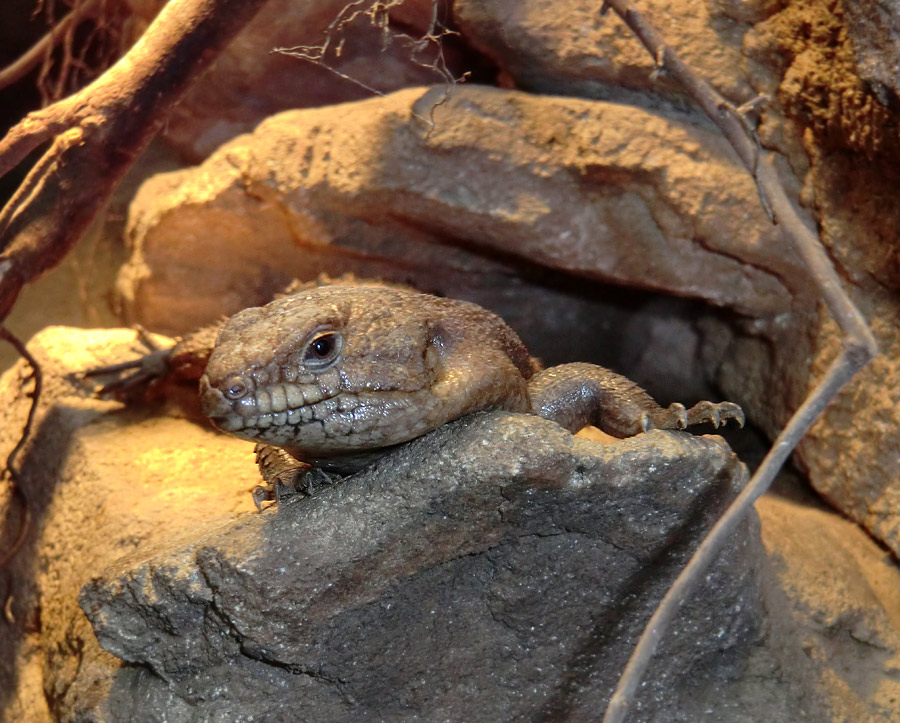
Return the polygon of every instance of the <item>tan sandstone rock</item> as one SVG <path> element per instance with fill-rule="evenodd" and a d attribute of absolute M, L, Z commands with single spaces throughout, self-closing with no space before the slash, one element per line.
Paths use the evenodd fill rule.
<path fill-rule="evenodd" d="M 549 3 L 538 0 L 456 0 L 454 13 L 465 36 L 509 74 L 517 87 L 534 92 L 618 100 L 632 91 L 645 96 L 659 96 L 687 108 L 694 107 L 677 81 L 663 74 L 654 74 L 654 61 L 614 12 L 601 13 L 598 4 L 589 0 L 569 0 L 563 3 Z M 755 93 L 742 72 L 741 39 L 746 26 L 716 12 L 714 5 L 703 0 L 655 0 L 635 3 L 635 7 L 665 32 L 666 40 L 682 58 L 730 100 L 740 104 L 753 98 Z M 761 3 L 741 3 L 750 7 Z"/>
<path fill-rule="evenodd" d="M 404 275 L 420 288 L 453 293 L 455 277 L 470 269 L 502 270 L 469 253 L 433 245 L 449 237 L 466 246 L 594 279 L 694 297 L 764 317 L 787 310 L 798 273 L 796 263 L 760 210 L 753 185 L 718 134 L 675 119 L 620 105 L 572 99 L 543 97 L 479 87 L 460 87 L 441 105 L 442 90 L 411 89 L 376 99 L 324 109 L 286 112 L 266 120 L 255 132 L 223 147 L 198 168 L 154 177 L 143 186 L 133 205 L 128 230 L 133 252 L 119 282 L 129 318 L 170 333 L 262 300 L 290 277 L 310 278 L 320 271 L 347 271 L 346 258 L 365 254 L 391 280 Z"/>

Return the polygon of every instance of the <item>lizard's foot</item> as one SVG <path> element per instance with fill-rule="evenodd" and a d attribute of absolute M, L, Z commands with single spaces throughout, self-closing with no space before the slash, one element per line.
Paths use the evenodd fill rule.
<path fill-rule="evenodd" d="M 702 401 L 693 406 L 687 413 L 689 426 L 708 422 L 717 428 L 724 425 L 730 420 L 734 420 L 741 429 L 745 423 L 745 416 L 741 407 L 735 403 L 727 402 L 714 403 L 706 401 Z"/>
<path fill-rule="evenodd" d="M 284 482 L 279 479 L 269 484 L 255 486 L 252 491 L 252 499 L 259 513 L 263 511 L 263 503 L 268 502 L 273 502 L 276 506 L 297 493 L 309 494 L 295 488 L 292 484 Z"/>
<path fill-rule="evenodd" d="M 333 484 L 334 478 L 326 472 L 298 460 L 281 448 L 258 442 L 255 449 L 257 463 L 265 484 L 255 487 L 252 493 L 257 509 L 261 511 L 263 502 L 274 501 L 276 505 L 294 495 L 311 496 L 323 487 Z"/>
<path fill-rule="evenodd" d="M 86 379 L 97 377 L 112 376 L 113 378 L 94 393 L 99 398 L 113 398 L 123 401 L 128 401 L 139 396 L 157 380 L 165 376 L 169 369 L 169 360 L 171 349 L 162 349 L 142 327 L 135 328 L 138 339 L 144 347 L 147 353 L 138 358 L 124 362 L 93 368 L 82 372 L 81 376 Z"/>
<path fill-rule="evenodd" d="M 703 400 L 687 410 L 681 403 L 673 403 L 667 408 L 646 412 L 641 415 L 641 427 L 645 432 L 651 429 L 684 429 L 689 426 L 705 423 L 711 423 L 716 428 L 727 423 L 728 420 L 733 420 L 742 428 L 745 423 L 745 414 L 739 405 L 729 402 L 715 403 Z"/>

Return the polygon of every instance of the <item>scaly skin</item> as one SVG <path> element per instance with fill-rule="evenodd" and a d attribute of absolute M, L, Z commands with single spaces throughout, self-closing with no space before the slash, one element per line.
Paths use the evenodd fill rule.
<path fill-rule="evenodd" d="M 455 418 L 482 409 L 530 410 L 526 383 L 535 370 L 524 344 L 501 319 L 473 304 L 377 286 L 320 287 L 237 313 L 222 326 L 200 384 L 202 409 L 219 428 L 241 437 L 281 447 L 292 455 L 315 466 L 344 472 L 360 468 L 379 450 L 413 439 Z M 326 354 L 318 354 L 313 346 L 324 341 Z"/>
<path fill-rule="evenodd" d="M 222 326 L 200 383 L 202 409 L 220 429 L 256 442 L 262 473 L 268 485 L 283 484 L 291 477 L 291 457 L 321 469 L 346 474 L 360 469 L 392 447 L 419 436 L 465 414 L 492 408 L 531 413 L 556 421 L 573 432 L 590 423 L 619 438 L 656 428 L 678 429 L 703 422 L 745 421 L 738 405 L 703 402 L 688 410 L 676 403 L 665 410 L 631 380 L 591 364 L 566 364 L 540 372 L 518 336 L 497 316 L 470 303 L 380 286 L 327 286 L 310 290 L 237 313 Z"/>
<path fill-rule="evenodd" d="M 340 284 L 307 288 L 263 306 L 243 310 L 219 326 L 199 330 L 166 351 L 156 351 L 136 361 L 95 370 L 90 375 L 135 371 L 131 376 L 113 381 L 100 391 L 127 401 L 170 394 L 199 378 L 201 407 L 215 427 L 257 443 L 257 459 L 266 487 L 254 494 L 257 502 L 292 490 L 309 493 L 330 480 L 329 473 L 348 474 L 363 468 L 392 448 L 466 414 L 489 409 L 531 413 L 554 421 L 574 433 L 589 423 L 620 439 L 651 429 L 679 429 L 708 421 L 717 427 L 731 418 L 743 426 L 744 414 L 736 404 L 701 402 L 689 409 L 677 403 L 663 409 L 635 383 L 602 367 L 583 363 L 566 364 L 541 371 L 517 335 L 497 316 L 473 304 L 390 287 Z"/>

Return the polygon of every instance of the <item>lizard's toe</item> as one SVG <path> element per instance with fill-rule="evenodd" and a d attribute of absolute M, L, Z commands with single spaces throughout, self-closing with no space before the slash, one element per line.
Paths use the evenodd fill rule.
<path fill-rule="evenodd" d="M 674 427 L 678 429 L 685 429 L 688 425 L 688 417 L 686 409 L 684 405 L 680 403 L 671 403 L 668 408 L 669 413 L 674 417 Z"/>
<path fill-rule="evenodd" d="M 723 402 L 718 405 L 718 412 L 722 419 L 723 424 L 730 419 L 735 421 L 741 429 L 744 427 L 746 421 L 744 412 L 740 406 L 734 403 L 728 402 Z"/>
<path fill-rule="evenodd" d="M 263 512 L 263 502 L 273 501 L 274 497 L 273 491 L 270 486 L 258 485 L 252 489 L 252 499 L 259 512 Z"/>

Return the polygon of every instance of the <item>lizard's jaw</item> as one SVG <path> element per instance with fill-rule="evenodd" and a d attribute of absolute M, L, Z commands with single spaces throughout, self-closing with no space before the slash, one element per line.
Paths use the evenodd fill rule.
<path fill-rule="evenodd" d="M 330 390 L 284 383 L 249 389 L 238 399 L 228 398 L 228 390 L 234 387 L 238 377 L 228 377 L 228 384 L 221 384 L 204 376 L 200 382 L 200 397 L 203 410 L 217 428 L 244 439 L 271 444 L 291 449 L 293 454 L 311 458 L 337 456 L 394 445 L 421 435 L 438 425 L 420 411 L 432 402 L 429 390 L 405 391 L 370 391 L 354 392 L 339 390 L 328 396 Z M 299 406 L 290 406 L 297 401 L 306 402 Z"/>
<path fill-rule="evenodd" d="M 200 379 L 200 400 L 203 411 L 218 428 L 249 440 L 269 442 L 280 445 L 299 442 L 305 435 L 302 430 L 310 425 L 336 427 L 347 426 L 346 435 L 352 431 L 352 425 L 348 424 L 353 412 L 360 404 L 357 395 L 345 392 L 329 394 L 330 390 L 323 390 L 314 386 L 285 383 L 273 384 L 263 388 L 253 388 L 251 382 L 244 378 L 243 382 L 247 391 L 238 399 L 231 398 L 205 375 Z M 310 436 L 319 436 L 313 431 Z"/>

